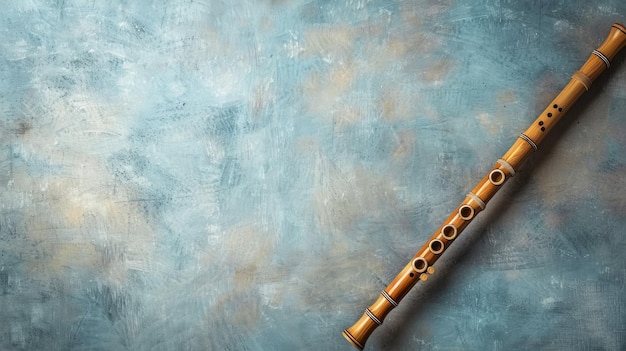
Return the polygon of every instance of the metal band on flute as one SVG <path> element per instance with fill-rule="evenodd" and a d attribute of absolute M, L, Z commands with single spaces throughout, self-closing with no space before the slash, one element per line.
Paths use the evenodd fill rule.
<path fill-rule="evenodd" d="M 366 309 L 365 312 L 368 316 L 370 318 L 377 324 L 380 325 L 382 324 L 382 321 L 377 318 L 369 309 Z"/>
<path fill-rule="evenodd" d="M 594 50 L 592 53 L 601 59 L 605 64 L 607 69 L 610 68 L 610 60 L 601 52 L 597 50 Z"/>
<path fill-rule="evenodd" d="M 509 172 L 512 178 L 515 174 L 515 170 L 509 163 L 502 159 L 498 159 L 497 162 Z"/>
<path fill-rule="evenodd" d="M 518 136 L 523 139 L 536 151 L 538 150 L 538 146 L 537 145 L 532 139 L 523 133 L 522 133 Z"/>
<path fill-rule="evenodd" d="M 484 210 L 486 206 L 485 202 L 475 194 L 471 192 L 470 191 L 467 195 L 467 197 L 471 198 L 474 201 L 480 206 L 482 210 Z"/>
<path fill-rule="evenodd" d="M 391 304 L 395 307 L 399 306 L 398 305 L 398 303 L 394 300 L 391 297 L 385 290 L 382 290 L 381 293 L 382 296 Z"/>
<path fill-rule="evenodd" d="M 388 313 L 395 308 L 418 281 L 426 281 L 435 271 L 434 264 L 476 216 L 480 211 L 484 210 L 488 202 L 503 185 L 508 177 L 513 177 L 520 166 L 532 153 L 538 151 L 538 146 L 548 133 L 566 112 L 591 86 L 594 81 L 602 72 L 610 67 L 611 60 L 626 44 L 626 29 L 623 25 L 615 23 L 608 36 L 602 45 L 592 52 L 589 58 L 580 69 L 573 74 L 570 81 L 543 112 L 537 118 L 525 132 L 521 133 L 509 150 L 498 160 L 495 165 L 473 190 L 468 193 L 463 201 L 443 224 L 417 252 L 409 262 L 381 293 L 375 302 L 368 307 L 356 323 L 343 331 L 343 336 L 355 347 L 362 350 L 371 333 L 381 324 Z"/>

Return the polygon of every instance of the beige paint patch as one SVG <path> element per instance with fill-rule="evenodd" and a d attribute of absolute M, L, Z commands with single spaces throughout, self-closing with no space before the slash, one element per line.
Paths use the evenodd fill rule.
<path fill-rule="evenodd" d="M 426 69 L 421 75 L 422 79 L 427 81 L 434 82 L 440 82 L 444 80 L 444 79 L 449 73 L 454 65 L 454 61 L 446 59 L 442 59 L 433 63 L 428 67 Z"/>
<path fill-rule="evenodd" d="M 410 29 L 398 32 L 401 35 L 390 38 L 387 51 L 396 56 L 401 56 L 415 54 L 424 56 L 433 52 L 441 47 L 443 41 L 440 36 L 435 33 L 432 28 L 425 28 L 423 23 L 428 23 L 429 20 L 443 12 L 447 11 L 451 5 L 451 1 L 432 1 L 427 4 L 419 4 L 411 1 L 407 1 L 400 4 L 401 19 L 404 27 Z M 446 26 L 442 22 L 440 26 Z"/>
<path fill-rule="evenodd" d="M 398 133 L 398 145 L 395 149 L 393 153 L 393 158 L 396 160 L 408 158 L 412 156 L 416 139 L 416 135 L 414 131 L 409 130 Z"/>
<path fill-rule="evenodd" d="M 233 324 L 239 326 L 239 327 L 250 328 L 258 327 L 261 315 L 261 311 L 258 299 L 249 299 L 245 302 L 236 302 L 235 306 L 235 310 L 233 314 Z"/>
<path fill-rule="evenodd" d="M 29 216 L 27 223 L 28 240 L 43 253 L 28 266 L 32 274 L 53 277 L 63 282 L 67 277 L 66 269 L 85 270 L 97 278 L 112 284 L 124 284 L 129 270 L 146 270 L 151 257 L 145 243 L 155 242 L 152 230 L 146 219 L 137 209 L 137 203 L 128 202 L 123 189 L 119 189 L 118 199 L 108 190 L 113 182 L 108 171 L 100 164 L 99 159 L 93 159 L 87 154 L 76 153 L 71 157 L 67 156 L 63 164 L 83 171 L 71 177 L 52 176 L 46 177 L 32 177 L 25 173 L 15 175 L 14 189 L 30 195 Z M 117 246 L 120 251 L 118 257 L 106 257 L 108 246 Z M 54 151 L 50 154 L 61 157 L 58 152 Z M 46 199 L 43 203 L 38 199 Z"/>
<path fill-rule="evenodd" d="M 353 55 L 354 43 L 354 29 L 347 26 L 321 26 L 307 31 L 304 36 L 304 47 L 302 55 L 307 56 L 321 57 L 328 60 L 332 60 L 350 57 Z"/>
<path fill-rule="evenodd" d="M 250 111 L 252 112 L 251 118 L 254 123 L 258 123 L 260 119 L 264 114 L 264 111 L 267 111 L 275 102 L 275 98 L 276 94 L 274 80 L 273 78 L 264 78 L 261 82 L 257 83 L 255 87 L 252 92 L 249 102 Z"/>
<path fill-rule="evenodd" d="M 500 135 L 504 126 L 503 118 L 498 118 L 486 112 L 479 112 L 476 118 L 480 124 L 483 129 L 487 131 L 491 135 Z"/>
<path fill-rule="evenodd" d="M 512 90 L 504 90 L 498 97 L 498 103 L 503 104 L 509 104 L 515 102 L 519 101 L 518 100 L 517 94 Z"/>
<path fill-rule="evenodd" d="M 44 250 L 44 254 L 30 260 L 26 263 L 26 267 L 31 274 L 55 279 L 59 283 L 69 284 L 68 279 L 63 279 L 66 275 L 66 270 L 81 269 L 89 271 L 95 271 L 100 261 L 100 256 L 94 246 L 88 243 L 64 243 L 60 244 L 42 243 L 39 250 Z"/>
<path fill-rule="evenodd" d="M 504 277 L 509 281 L 516 281 L 522 279 L 520 270 L 517 270 L 512 269 L 505 271 Z"/>
<path fill-rule="evenodd" d="M 341 64 L 335 65 L 333 69 L 329 73 L 331 88 L 340 92 L 344 92 L 351 88 L 354 78 L 354 74 L 353 67 L 349 63 L 345 64 Z"/>
<path fill-rule="evenodd" d="M 97 218 L 106 224 L 107 231 L 119 232 L 125 230 L 128 224 L 127 219 L 126 209 L 118 203 L 115 203 L 112 199 L 100 196 L 94 193 L 87 192 L 67 198 L 62 208 L 66 224 L 70 227 L 77 228 L 82 227 L 86 225 L 85 221 L 89 218 Z"/>
<path fill-rule="evenodd" d="M 388 88 L 379 100 L 377 108 L 379 109 L 382 118 L 389 122 L 400 120 L 412 119 L 418 117 L 432 120 L 436 120 L 440 118 L 440 115 L 436 108 L 430 103 L 422 98 L 417 94 L 410 93 L 392 88 Z"/>
<path fill-rule="evenodd" d="M 246 265 L 248 266 L 241 267 L 236 270 L 233 277 L 234 289 L 235 292 L 245 292 L 250 291 L 253 287 L 257 277 L 258 271 L 257 267 L 253 265 Z"/>
<path fill-rule="evenodd" d="M 327 118 L 333 115 L 333 111 L 337 110 L 337 105 L 344 106 L 344 104 L 338 104 L 341 100 L 349 91 L 354 79 L 353 67 L 345 64 L 339 64 L 334 66 L 325 72 L 316 72 L 310 75 L 307 80 L 303 83 L 303 91 L 306 97 L 307 109 L 309 113 L 323 118 Z"/>
<path fill-rule="evenodd" d="M 97 166 L 93 164 L 86 168 L 91 170 L 88 177 L 72 178 L 53 177 L 37 178 L 24 177 L 22 187 L 30 183 L 38 183 L 41 195 L 53 201 L 54 207 L 59 215 L 54 218 L 54 223 L 43 224 L 44 218 L 38 219 L 28 224 L 33 231 L 57 228 L 74 229 L 80 229 L 86 225 L 85 221 L 89 218 L 103 225 L 107 232 L 126 232 L 128 224 L 128 208 L 124 201 L 117 202 L 107 194 L 97 190 L 106 188 L 106 182 L 102 176 L 96 178 Z M 102 175 L 108 175 L 108 173 L 101 169 Z"/>
<path fill-rule="evenodd" d="M 54 253 L 51 260 L 49 261 L 50 267 L 53 271 L 60 271 L 66 268 L 75 267 L 93 269 L 99 261 L 99 255 L 96 250 L 94 245 L 89 243 L 66 243 L 55 245 Z"/>
<path fill-rule="evenodd" d="M 404 23 L 412 27 L 420 27 L 425 20 L 447 12 L 454 2 L 453 0 L 432 0 L 425 4 L 413 1 L 404 1 L 399 4 L 401 17 Z"/>
<path fill-rule="evenodd" d="M 390 39 L 387 43 L 387 53 L 395 57 L 399 57 L 413 53 L 418 53 L 421 55 L 427 54 L 433 51 L 439 44 L 437 40 L 425 32 L 416 32 L 409 34 L 405 34 L 401 37 L 390 38 Z"/>
<path fill-rule="evenodd" d="M 359 167 L 340 169 L 328 159 L 318 153 L 318 158 L 316 162 L 314 200 L 318 221 L 323 230 L 339 236 L 333 239 L 335 243 L 340 244 L 340 234 L 350 230 L 359 218 L 376 216 L 381 214 L 381 208 L 389 210 L 394 208 L 398 202 L 394 189 L 394 183 L 387 177 L 377 175 L 366 169 Z"/>
<path fill-rule="evenodd" d="M 243 224 L 226 231 L 224 239 L 224 250 L 223 254 L 225 259 L 239 267 L 260 266 L 264 266 L 273 255 L 276 243 L 276 239 L 274 235 L 259 228 L 254 224 Z"/>
<path fill-rule="evenodd" d="M 231 324 L 248 328 L 252 328 L 257 327 L 260 320 L 261 314 L 260 302 L 257 298 L 247 294 L 222 294 L 216 299 L 211 312 L 211 316 L 219 316 L 225 318 L 225 320 Z"/>
<path fill-rule="evenodd" d="M 415 117 L 416 113 L 415 109 L 419 105 L 414 97 L 408 96 L 408 94 L 400 90 L 390 89 L 384 93 L 381 103 L 381 112 L 384 119 L 388 121 L 407 119 Z"/>
<path fill-rule="evenodd" d="M 374 255 L 368 259 L 351 255 L 345 251 L 340 255 L 335 252 L 326 256 L 334 259 L 330 260 L 320 258 L 309 263 L 310 269 L 303 274 L 304 281 L 308 282 L 297 289 L 302 301 L 301 309 L 306 310 L 312 309 L 326 311 L 340 310 L 345 303 L 345 308 L 350 308 L 350 300 L 356 297 L 370 297 L 373 291 L 380 291 L 380 284 L 381 278 L 390 276 L 389 269 L 382 258 Z M 350 281 L 359 281 L 359 285 L 347 287 L 336 282 L 348 282 Z M 308 286 L 315 286 L 309 289 Z"/>

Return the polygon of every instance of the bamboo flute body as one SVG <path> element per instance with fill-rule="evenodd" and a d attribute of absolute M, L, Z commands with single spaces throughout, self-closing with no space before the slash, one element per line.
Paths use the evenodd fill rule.
<path fill-rule="evenodd" d="M 527 129 L 517 139 L 508 151 L 499 159 L 488 173 L 466 197 L 386 288 L 382 291 L 376 301 L 370 306 L 356 323 L 343 331 L 343 336 L 356 348 L 363 349 L 368 338 L 375 329 L 380 326 L 387 315 L 405 296 L 418 281 L 426 281 L 434 271 L 433 265 L 468 225 L 485 207 L 488 202 L 508 179 L 514 176 L 519 167 L 534 152 L 545 137 L 562 117 L 568 111 L 581 95 L 588 91 L 595 79 L 605 70 L 609 68 L 611 59 L 626 45 L 626 29 L 623 25 L 616 23 L 611 28 L 609 35 L 601 46 L 595 50 L 579 70 L 573 74 L 569 82 L 550 104 Z"/>

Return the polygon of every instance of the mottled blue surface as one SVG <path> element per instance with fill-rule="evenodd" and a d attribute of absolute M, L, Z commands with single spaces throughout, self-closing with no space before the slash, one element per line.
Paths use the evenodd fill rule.
<path fill-rule="evenodd" d="M 408 260 L 561 88 L 606 36 L 612 23 L 625 21 L 626 5 L 623 1 L 225 1 L 5 1 L 0 17 L 0 350 L 351 350 L 340 331 L 353 323 Z M 425 284 L 419 284 L 369 340 L 368 350 L 626 350 L 626 176 L 626 64 L 622 54 L 549 139 L 437 264 L 437 273 Z"/>

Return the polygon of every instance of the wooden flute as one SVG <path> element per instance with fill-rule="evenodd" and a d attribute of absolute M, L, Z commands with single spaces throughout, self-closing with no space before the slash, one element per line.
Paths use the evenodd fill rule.
<path fill-rule="evenodd" d="M 427 280 L 429 275 L 434 273 L 433 265 L 480 211 L 484 210 L 487 203 L 507 180 L 515 175 L 516 171 L 527 158 L 538 149 L 538 146 L 556 124 L 584 92 L 588 91 L 594 81 L 602 72 L 610 67 L 611 60 L 626 44 L 626 29 L 622 24 L 614 23 L 611 28 L 609 35 L 600 47 L 594 51 L 580 69 L 573 74 L 570 81 L 527 130 L 521 133 L 510 149 L 499 159 L 488 173 L 472 191 L 468 193 L 463 201 L 419 250 L 411 260 L 382 292 L 375 302 L 369 307 L 355 324 L 343 331 L 343 336 L 355 347 L 362 350 L 368 338 L 375 329 L 382 324 L 385 317 L 403 298 L 417 282 Z"/>

